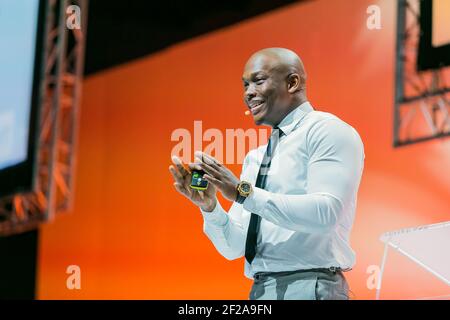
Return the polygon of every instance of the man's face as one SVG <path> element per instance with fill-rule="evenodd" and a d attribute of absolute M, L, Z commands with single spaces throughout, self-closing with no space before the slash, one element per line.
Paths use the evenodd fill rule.
<path fill-rule="evenodd" d="M 243 75 L 244 95 L 244 101 L 249 108 L 257 125 L 264 124 L 271 125 L 275 125 L 282 107 L 286 98 L 287 90 L 285 84 L 285 80 L 277 69 L 277 66 L 267 57 L 262 56 L 252 59 L 246 64 Z"/>

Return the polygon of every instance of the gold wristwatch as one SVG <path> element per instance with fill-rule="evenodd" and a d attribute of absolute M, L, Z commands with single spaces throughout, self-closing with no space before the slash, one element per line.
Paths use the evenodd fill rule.
<path fill-rule="evenodd" d="M 252 191 L 252 187 L 251 183 L 244 181 L 240 181 L 242 182 L 239 182 L 236 188 L 237 190 L 237 196 L 235 201 L 241 204 L 245 201 L 246 198 L 250 195 Z"/>

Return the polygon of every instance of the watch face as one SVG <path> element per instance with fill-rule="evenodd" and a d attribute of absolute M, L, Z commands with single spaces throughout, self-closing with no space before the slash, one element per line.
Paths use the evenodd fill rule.
<path fill-rule="evenodd" d="M 248 184 L 242 184 L 241 186 L 241 190 L 244 192 L 249 192 L 250 190 L 250 185 Z"/>

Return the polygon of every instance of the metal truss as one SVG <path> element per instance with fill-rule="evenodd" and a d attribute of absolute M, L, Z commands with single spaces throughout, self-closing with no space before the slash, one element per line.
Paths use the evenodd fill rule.
<path fill-rule="evenodd" d="M 10 196 L 0 199 L 0 237 L 35 229 L 40 223 L 53 220 L 55 214 L 70 210 L 73 200 L 77 126 L 78 122 L 78 113 L 84 62 L 84 53 L 87 22 L 88 0 L 45 0 L 47 5 L 45 35 L 46 41 L 45 45 L 43 79 L 41 89 L 41 100 L 39 134 L 35 169 L 35 184 L 32 192 Z M 81 29 L 69 29 L 66 24 L 67 19 L 72 12 L 66 12 L 71 4 L 80 7 L 81 17 Z"/>
<path fill-rule="evenodd" d="M 448 136 L 450 135 L 450 120 L 449 116 L 450 102 L 450 88 L 447 82 L 450 78 L 450 68 L 441 68 L 429 71 L 417 72 L 416 65 L 419 44 L 420 28 L 420 0 L 398 0 L 397 19 L 396 61 L 395 80 L 394 127 L 394 136 L 393 143 L 394 147 L 402 146 Z"/>

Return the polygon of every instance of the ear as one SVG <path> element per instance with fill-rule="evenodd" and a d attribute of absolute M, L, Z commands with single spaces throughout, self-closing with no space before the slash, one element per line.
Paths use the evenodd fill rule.
<path fill-rule="evenodd" d="M 303 82 L 299 74 L 295 73 L 291 73 L 290 75 L 289 73 L 287 80 L 288 88 L 288 92 L 290 93 L 294 93 L 301 90 L 303 87 Z"/>

